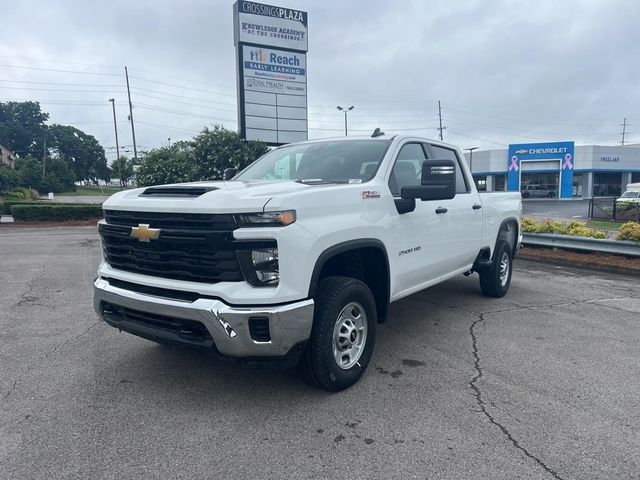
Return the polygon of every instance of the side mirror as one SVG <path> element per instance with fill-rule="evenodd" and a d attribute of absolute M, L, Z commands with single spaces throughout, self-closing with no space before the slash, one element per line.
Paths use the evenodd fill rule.
<path fill-rule="evenodd" d="M 223 180 L 228 181 L 226 180 L 231 180 L 237 173 L 237 169 L 234 167 L 229 167 L 231 168 L 226 168 L 223 172 Z"/>
<path fill-rule="evenodd" d="M 433 200 L 444 200 L 454 198 L 456 190 L 456 166 L 453 160 L 425 160 L 422 166 L 421 185 L 417 186 L 406 186 L 401 188 L 401 198 L 406 199 L 420 199 L 424 201 Z"/>

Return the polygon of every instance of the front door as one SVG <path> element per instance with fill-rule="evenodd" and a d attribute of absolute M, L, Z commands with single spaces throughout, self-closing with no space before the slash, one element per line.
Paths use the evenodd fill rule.
<path fill-rule="evenodd" d="M 416 209 L 412 212 L 398 214 L 395 205 L 392 209 L 393 221 L 392 245 L 394 250 L 388 253 L 396 257 L 397 273 L 393 295 L 438 278 L 447 272 L 447 254 L 443 254 L 448 248 L 448 218 L 444 215 L 436 213 L 437 202 L 416 200 Z M 421 185 L 422 164 L 427 158 L 427 152 L 424 145 L 418 142 L 409 142 L 401 146 L 391 171 L 388 186 L 394 198 L 400 198 L 401 187 Z"/>

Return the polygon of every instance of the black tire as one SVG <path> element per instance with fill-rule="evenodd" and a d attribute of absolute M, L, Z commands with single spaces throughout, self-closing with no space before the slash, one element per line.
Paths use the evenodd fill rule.
<path fill-rule="evenodd" d="M 528 198 L 530 195 L 530 193 L 526 191 L 524 191 L 523 193 L 522 191 L 522 195 L 521 193 L 522 198 Z"/>
<path fill-rule="evenodd" d="M 374 297 L 366 284 L 359 280 L 349 277 L 333 276 L 325 279 L 319 284 L 315 299 L 314 321 L 311 334 L 301 364 L 303 375 L 314 385 L 328 391 L 338 391 L 343 390 L 355 384 L 366 370 L 374 349 L 377 315 Z M 334 355 L 334 345 L 338 346 L 334 339 L 334 330 L 340 322 L 342 325 L 344 317 L 340 315 L 350 304 L 353 312 L 359 312 L 360 316 L 354 314 L 354 318 L 360 318 L 363 325 L 366 324 L 365 335 L 360 331 L 356 333 L 351 347 L 345 346 L 345 352 L 351 352 L 354 347 L 359 349 L 360 353 L 352 357 L 344 356 L 352 360 L 356 359 L 354 364 L 348 368 L 349 361 L 341 367 L 336 357 L 341 351 Z M 355 344 L 356 340 L 362 341 L 360 345 Z M 352 333 L 346 338 L 351 338 Z"/>
<path fill-rule="evenodd" d="M 549 192 L 548 194 L 548 198 L 554 198 L 555 196 L 556 195 L 552 192 Z"/>
<path fill-rule="evenodd" d="M 500 298 L 506 294 L 509 288 L 512 274 L 513 258 L 512 250 L 508 242 L 499 239 L 494 252 L 492 266 L 480 272 L 480 284 L 482 293 L 486 296 Z M 503 275 L 505 272 L 502 267 L 506 261 L 506 279 Z"/>

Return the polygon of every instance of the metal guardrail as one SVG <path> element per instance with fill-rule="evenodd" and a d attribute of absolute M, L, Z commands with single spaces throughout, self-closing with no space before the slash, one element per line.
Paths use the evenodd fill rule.
<path fill-rule="evenodd" d="M 540 234 L 527 233 L 523 233 L 522 245 L 557 248 L 573 250 L 606 253 L 628 256 L 640 257 L 640 242 L 623 241 L 603 239 L 596 239 L 585 237 L 578 237 L 558 234 L 538 233 Z"/>

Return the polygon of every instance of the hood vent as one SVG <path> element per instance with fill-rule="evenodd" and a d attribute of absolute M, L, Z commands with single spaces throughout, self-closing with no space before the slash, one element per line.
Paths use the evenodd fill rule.
<path fill-rule="evenodd" d="M 152 197 L 198 197 L 208 192 L 219 189 L 216 187 L 207 187 L 185 186 L 177 186 L 173 187 L 151 187 L 144 190 L 139 196 Z"/>

